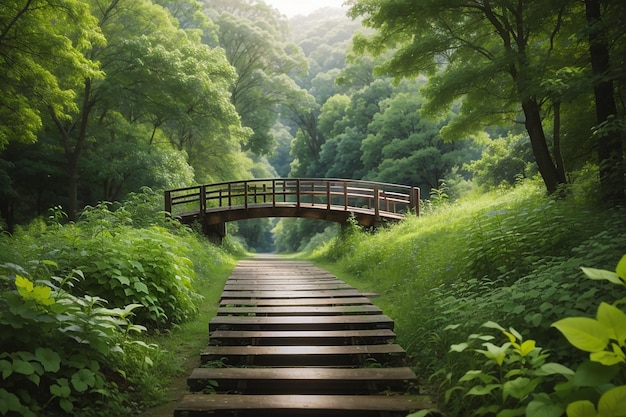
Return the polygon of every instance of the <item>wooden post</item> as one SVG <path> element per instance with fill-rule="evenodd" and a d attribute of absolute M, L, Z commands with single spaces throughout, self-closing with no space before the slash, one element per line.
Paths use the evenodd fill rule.
<path fill-rule="evenodd" d="M 243 184 L 244 186 L 244 207 L 246 211 L 248 208 L 248 182 L 246 181 L 245 180 Z"/>
<path fill-rule="evenodd" d="M 231 184 L 233 184 L 229 182 L 228 185 L 228 207 L 232 207 L 232 189 Z"/>
<path fill-rule="evenodd" d="M 275 209 L 276 205 L 276 187 L 277 183 L 275 179 L 273 180 L 272 181 L 272 205 Z"/>
<path fill-rule="evenodd" d="M 204 186 L 201 186 L 199 191 L 200 205 L 200 213 L 202 217 L 206 212 L 206 185 L 202 185 Z"/>
<path fill-rule="evenodd" d="M 165 212 L 172 214 L 172 199 L 171 192 L 170 190 L 166 190 L 164 193 L 165 205 Z"/>
<path fill-rule="evenodd" d="M 326 181 L 326 190 L 327 206 L 327 210 L 330 211 L 331 207 L 331 183 L 330 181 Z"/>
<path fill-rule="evenodd" d="M 378 220 L 380 219 L 380 192 L 379 188 L 376 184 L 374 187 L 374 205 L 375 219 Z"/>
<path fill-rule="evenodd" d="M 296 207 L 299 209 L 301 206 L 301 184 L 300 179 L 296 179 L 296 200 L 297 202 Z"/>
<path fill-rule="evenodd" d="M 348 211 L 348 186 L 347 182 L 344 181 L 343 183 L 344 189 L 344 210 L 347 211 Z"/>

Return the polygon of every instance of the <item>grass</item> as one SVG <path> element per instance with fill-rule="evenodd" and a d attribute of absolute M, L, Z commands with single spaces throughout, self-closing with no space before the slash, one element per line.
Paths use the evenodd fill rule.
<path fill-rule="evenodd" d="M 554 200 L 545 196 L 540 184 L 526 183 L 508 191 L 474 196 L 452 204 L 442 205 L 420 217 L 413 217 L 375 233 L 353 232 L 341 239 L 330 242 L 306 256 L 319 266 L 329 270 L 360 290 L 379 293 L 380 297 L 372 300 L 395 320 L 398 342 L 407 350 L 419 376 L 432 379 L 435 390 L 447 374 L 465 366 L 447 354 L 451 344 L 463 341 L 488 320 L 500 321 L 503 326 L 511 326 L 555 350 L 555 355 L 566 356 L 565 341 L 549 327 L 552 322 L 565 316 L 586 314 L 592 316 L 598 302 L 613 295 L 596 282 L 590 283 L 583 278 L 579 267 L 586 266 L 612 270 L 626 248 L 626 217 L 623 210 L 608 211 L 572 197 L 562 200 Z M 459 324 L 456 331 L 445 331 L 446 326 Z"/>

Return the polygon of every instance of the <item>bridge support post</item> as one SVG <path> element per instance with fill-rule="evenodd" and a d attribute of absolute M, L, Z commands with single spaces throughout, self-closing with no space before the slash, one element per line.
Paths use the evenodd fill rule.
<path fill-rule="evenodd" d="M 209 240 L 211 242 L 217 245 L 222 245 L 223 239 L 227 234 L 226 223 L 224 222 L 219 224 L 211 225 L 203 224 L 203 233 Z"/>

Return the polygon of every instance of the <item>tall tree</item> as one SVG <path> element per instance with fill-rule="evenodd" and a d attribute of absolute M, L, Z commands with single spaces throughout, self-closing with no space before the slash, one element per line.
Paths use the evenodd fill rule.
<path fill-rule="evenodd" d="M 543 124 L 543 93 L 541 89 L 541 75 L 550 62 L 550 56 L 563 23 L 563 16 L 571 2 L 567 0 L 554 0 L 534 2 L 524 0 L 497 2 L 486 0 L 381 0 L 376 2 L 365 0 L 347 0 L 352 17 L 364 16 L 364 24 L 378 31 L 370 37 L 361 36 L 354 39 L 357 50 L 379 54 L 390 49 L 395 51 L 392 58 L 380 69 L 397 77 L 411 77 L 424 72 L 431 76 L 426 92 L 431 111 L 445 111 L 455 99 L 464 98 L 460 115 L 448 129 L 448 136 L 459 136 L 460 132 L 479 129 L 484 124 L 505 118 L 514 119 L 517 112 L 521 111 L 536 162 L 548 192 L 553 193 L 567 180 L 559 170 L 551 152 Z"/>
<path fill-rule="evenodd" d="M 237 70 L 237 78 L 231 89 L 231 100 L 241 117 L 243 126 L 253 129 L 253 135 L 244 148 L 260 155 L 270 153 L 276 144 L 270 133 L 279 116 L 282 103 L 289 100 L 291 96 L 298 95 L 300 89 L 289 76 L 306 69 L 306 63 L 300 49 L 286 40 L 287 27 L 277 10 L 273 9 L 262 2 L 255 2 L 243 0 L 225 2 L 214 0 L 204 0 L 209 8 L 207 12 L 218 26 L 219 46 L 223 48 L 229 61 Z"/>
<path fill-rule="evenodd" d="M 625 17 L 625 7 L 623 2 L 603 2 L 599 0 L 585 0 L 585 6 L 586 18 L 588 23 L 589 53 L 594 81 L 593 85 L 595 101 L 597 128 L 596 132 L 597 138 L 601 191 L 604 201 L 611 205 L 626 201 L 624 173 L 624 153 L 623 149 L 624 129 L 620 127 L 614 89 L 614 75 L 611 74 L 612 70 L 609 39 L 603 17 L 612 12 L 614 16 Z M 623 31 L 624 20 L 622 20 L 618 30 Z M 612 7 L 605 8 L 603 13 L 602 2 Z M 619 24 L 620 20 L 612 20 Z M 622 31 L 621 38 L 625 35 Z"/>
<path fill-rule="evenodd" d="M 135 0 L 131 2 L 119 0 L 92 0 L 91 6 L 99 28 L 107 39 L 106 45 L 92 47 L 85 53 L 91 60 L 100 62 L 105 77 L 85 77 L 76 92 L 75 109 L 67 118 L 51 107 L 50 116 L 56 126 L 65 155 L 68 179 L 68 215 L 74 218 L 79 208 L 79 194 L 80 162 L 87 148 L 98 148 L 99 144 L 109 143 L 108 149 L 117 149 L 121 146 L 133 146 L 134 141 L 139 140 L 139 134 L 149 132 L 144 125 L 148 123 L 153 129 L 143 138 L 147 143 L 158 131 L 178 147 L 192 153 L 197 151 L 198 143 L 211 137 L 218 143 L 228 143 L 241 134 L 238 117 L 228 98 L 228 88 L 235 74 L 220 51 L 212 51 L 205 45 L 199 44 L 200 37 L 178 29 L 176 20 L 163 8 L 147 0 Z M 110 146 L 113 140 L 125 142 L 121 145 Z M 136 131 L 129 130 L 128 126 L 135 127 Z M 229 143 L 228 151 L 234 150 Z M 220 158 L 225 161 L 229 154 Z"/>
<path fill-rule="evenodd" d="M 34 142 L 43 125 L 42 116 L 50 108 L 63 119 L 76 109 L 74 101 L 76 94 L 75 87 L 86 77 L 95 77 L 98 73 L 98 64 L 84 56 L 83 52 L 93 44 L 104 42 L 87 3 L 79 0 L 4 0 L 0 9 L 0 97 L 0 151 L 11 141 Z"/>

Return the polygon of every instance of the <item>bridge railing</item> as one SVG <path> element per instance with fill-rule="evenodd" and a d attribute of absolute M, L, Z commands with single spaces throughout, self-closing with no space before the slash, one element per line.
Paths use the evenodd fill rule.
<path fill-rule="evenodd" d="M 381 213 L 405 214 L 409 212 L 419 214 L 419 188 L 409 186 L 375 182 L 339 179 L 286 179 L 258 179 L 210 184 L 165 191 L 165 210 L 175 216 L 195 212 L 204 213 L 208 211 L 221 209 L 289 205 L 299 207 L 321 207 L 331 210 L 358 211 L 372 211 L 377 218 Z"/>

